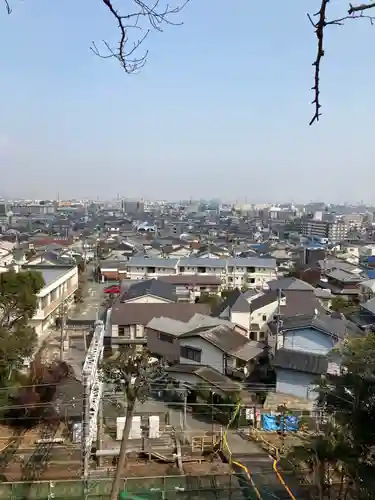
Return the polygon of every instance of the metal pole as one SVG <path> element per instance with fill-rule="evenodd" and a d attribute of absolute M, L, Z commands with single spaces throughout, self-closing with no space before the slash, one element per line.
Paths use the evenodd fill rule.
<path fill-rule="evenodd" d="M 97 450 L 101 450 L 102 449 L 103 421 L 103 400 L 102 398 L 100 399 L 98 415 L 97 432 L 97 442 L 96 446 Z M 102 464 L 101 456 L 97 454 L 98 466 L 100 467 Z"/>
<path fill-rule="evenodd" d="M 83 379 L 83 409 L 82 432 L 81 436 L 82 454 L 82 476 L 84 484 L 84 498 L 86 498 L 88 493 L 89 465 L 91 449 L 88 448 L 88 442 L 90 427 L 90 381 L 88 376 L 84 374 Z"/>
<path fill-rule="evenodd" d="M 62 301 L 60 305 L 60 360 L 63 361 L 64 359 L 64 328 L 65 316 L 64 305 L 64 301 Z"/>
<path fill-rule="evenodd" d="M 184 429 L 186 429 L 187 425 L 187 394 L 188 390 L 186 388 L 184 395 L 184 410 L 183 421 Z"/>
<path fill-rule="evenodd" d="M 281 294 L 282 290 L 280 289 L 278 289 L 277 304 L 277 315 L 276 334 L 276 340 L 275 347 L 276 351 L 278 347 L 278 341 L 281 323 L 280 317 L 281 315 Z"/>

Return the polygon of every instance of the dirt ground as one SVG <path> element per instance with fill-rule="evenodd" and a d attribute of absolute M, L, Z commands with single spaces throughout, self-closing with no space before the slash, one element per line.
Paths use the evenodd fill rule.
<path fill-rule="evenodd" d="M 302 445 L 304 441 L 302 437 L 297 434 L 293 433 L 287 433 L 283 439 L 281 435 L 276 432 L 266 432 L 258 431 L 258 434 L 262 436 L 266 441 L 277 448 L 281 448 L 283 443 L 285 449 L 289 449 L 295 446 Z"/>

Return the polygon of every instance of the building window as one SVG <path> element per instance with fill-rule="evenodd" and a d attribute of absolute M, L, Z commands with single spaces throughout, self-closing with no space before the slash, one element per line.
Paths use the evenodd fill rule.
<path fill-rule="evenodd" d="M 267 321 L 267 315 L 262 314 L 264 315 L 262 315 L 262 320 L 265 321 Z"/>
<path fill-rule="evenodd" d="M 261 331 L 260 333 L 259 331 L 259 340 L 264 340 L 265 338 L 265 332 Z"/>
<path fill-rule="evenodd" d="M 158 337 L 160 341 L 167 342 L 173 344 L 174 339 L 172 335 L 167 334 L 160 332 L 159 331 Z"/>
<path fill-rule="evenodd" d="M 247 267 L 246 270 L 247 273 L 253 273 L 255 272 L 255 268 L 253 267 Z"/>
<path fill-rule="evenodd" d="M 126 326 L 119 326 L 118 329 L 118 336 L 130 339 L 130 326 L 128 325 Z"/>
<path fill-rule="evenodd" d="M 180 354 L 183 358 L 191 360 L 195 362 L 200 363 L 201 361 L 201 350 L 187 346 L 181 346 L 180 350 Z"/>
<path fill-rule="evenodd" d="M 250 332 L 250 339 L 254 341 L 258 340 L 257 339 L 257 332 Z"/>

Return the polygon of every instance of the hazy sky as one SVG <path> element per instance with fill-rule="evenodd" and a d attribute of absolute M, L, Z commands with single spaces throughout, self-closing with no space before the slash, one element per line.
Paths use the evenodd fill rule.
<path fill-rule="evenodd" d="M 117 193 L 131 197 L 159 198 L 218 197 L 227 200 L 269 201 L 325 199 L 329 201 L 374 201 L 373 135 L 375 106 L 374 78 L 375 74 L 374 54 L 375 32 L 368 22 L 351 21 L 344 27 L 331 27 L 326 34 L 326 56 L 322 66 L 321 99 L 324 113 L 320 122 L 312 127 L 307 125 L 313 112 L 311 87 L 316 46 L 313 31 L 305 13 L 316 11 L 320 0 L 289 0 L 266 2 L 250 0 L 192 0 L 178 19 L 185 21 L 183 27 L 166 27 L 164 33 L 153 33 L 147 41 L 150 61 L 138 76 L 127 76 L 115 62 L 97 58 L 89 50 L 90 42 L 105 39 L 115 44 L 118 35 L 115 23 L 100 0 L 10 0 L 14 9 L 10 17 L 0 9 L 0 195 L 32 197 L 84 197 L 114 197 Z M 332 0 L 331 15 L 347 9 L 347 0 Z M 117 4 L 129 4 L 131 0 L 118 0 Z"/>

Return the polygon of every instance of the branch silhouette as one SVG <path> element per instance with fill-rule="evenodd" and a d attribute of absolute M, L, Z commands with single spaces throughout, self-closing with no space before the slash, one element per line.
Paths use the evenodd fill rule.
<path fill-rule="evenodd" d="M 375 2 L 357 5 L 355 6 L 350 4 L 346 15 L 340 18 L 329 20 L 327 17 L 327 10 L 330 0 L 321 0 L 321 5 L 319 11 L 312 16 L 307 14 L 308 18 L 314 29 L 317 42 L 317 48 L 316 57 L 313 63 L 314 69 L 314 84 L 311 89 L 315 95 L 312 103 L 315 109 L 314 113 L 309 123 L 310 127 L 314 123 L 318 121 L 321 115 L 320 88 L 321 61 L 325 54 L 324 45 L 324 40 L 325 28 L 331 25 L 342 26 L 346 20 L 361 19 L 367 19 L 372 25 L 375 20 L 375 16 L 367 15 L 364 13 L 370 9 L 375 8 Z M 317 21 L 313 20 L 317 17 Z"/>
<path fill-rule="evenodd" d="M 162 32 L 165 25 L 169 25 L 178 26 L 184 24 L 181 22 L 172 22 L 171 17 L 181 12 L 190 0 L 185 0 L 179 5 L 172 7 L 168 4 L 162 7 L 160 0 L 156 0 L 151 4 L 142 0 L 132 0 L 133 11 L 122 14 L 120 11 L 115 8 L 111 0 L 100 0 L 106 7 L 115 19 L 120 34 L 120 38 L 118 44 L 114 49 L 107 41 L 103 40 L 105 50 L 104 53 L 99 50 L 95 42 L 92 42 L 91 49 L 94 54 L 104 59 L 115 58 L 120 64 L 127 74 L 137 73 L 147 62 L 148 51 L 146 49 L 140 56 L 138 53 L 140 48 L 152 29 L 157 31 Z M 135 30 L 139 30 L 141 33 L 134 43 L 129 42 L 129 34 Z M 145 31 L 139 24 L 142 19 L 146 19 L 149 26 Z"/>

